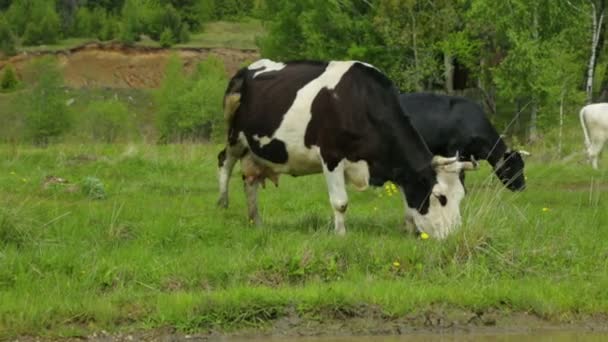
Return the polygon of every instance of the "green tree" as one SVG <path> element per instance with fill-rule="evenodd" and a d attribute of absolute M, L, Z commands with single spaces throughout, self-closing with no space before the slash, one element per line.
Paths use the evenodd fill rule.
<path fill-rule="evenodd" d="M 74 35 L 80 37 L 90 37 L 92 34 L 92 32 L 99 32 L 97 27 L 93 31 L 93 16 L 90 10 L 86 7 L 80 7 L 77 11 L 75 17 L 75 24 Z"/>
<path fill-rule="evenodd" d="M 51 44 L 56 43 L 60 36 L 60 19 L 53 7 L 48 4 L 42 7 L 35 7 L 34 11 L 31 15 L 31 21 L 27 24 L 23 38 L 23 44 L 28 45 Z"/>
<path fill-rule="evenodd" d="M 8 22 L 4 17 L 0 15 L 0 50 L 3 54 L 7 56 L 11 56 L 16 53 L 15 42 L 15 38 L 11 30 L 10 26 Z"/>
<path fill-rule="evenodd" d="M 60 135 L 69 129 L 70 125 L 70 118 L 63 89 L 63 78 L 55 60 L 51 57 L 45 57 L 32 64 L 32 73 L 38 75 L 37 82 L 33 87 L 32 94 L 27 100 L 26 125 L 29 135 L 36 145 L 44 145 L 48 144 L 51 138 Z"/>
<path fill-rule="evenodd" d="M 124 4 L 121 11 L 122 16 L 122 20 L 119 38 L 123 43 L 127 44 L 131 44 L 138 40 L 139 35 L 140 31 L 141 25 L 139 14 L 137 0 L 125 0 Z"/>

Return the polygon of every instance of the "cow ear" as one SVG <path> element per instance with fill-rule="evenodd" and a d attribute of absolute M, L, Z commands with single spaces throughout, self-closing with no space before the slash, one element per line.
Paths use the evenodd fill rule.
<path fill-rule="evenodd" d="M 441 206 L 445 206 L 447 203 L 447 198 L 446 196 L 441 194 L 441 195 L 436 196 L 439 201 L 441 205 Z"/>

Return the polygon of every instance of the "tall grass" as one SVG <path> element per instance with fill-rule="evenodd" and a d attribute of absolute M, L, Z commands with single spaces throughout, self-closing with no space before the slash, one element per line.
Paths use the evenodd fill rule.
<path fill-rule="evenodd" d="M 231 206 L 226 210 L 216 209 L 216 145 L 150 145 L 117 144 L 111 145 L 52 145 L 43 150 L 23 145 L 0 145 L 0 257 L 0 331 L 7 336 L 27 334 L 76 335 L 91 331 L 171 326 L 183 331 L 196 331 L 212 327 L 224 329 L 261 325 L 293 311 L 305 319 L 337 318 L 364 315 L 373 306 L 388 318 L 420 312 L 440 306 L 469 310 L 529 311 L 546 318 L 562 319 L 576 315 L 608 312 L 606 244 L 608 213 L 599 180 L 606 172 L 592 170 L 581 162 L 547 164 L 531 158 L 527 164 L 528 189 L 520 194 L 504 190 L 486 166 L 467 176 L 468 193 L 463 204 L 463 226 L 445 241 L 418 240 L 399 229 L 403 216 L 400 196 L 390 196 L 380 188 L 361 193 L 350 191 L 346 238 L 334 237 L 325 184 L 321 176 L 283 177 L 278 189 L 270 187 L 260 193 L 260 209 L 265 226 L 253 229 L 247 222 L 244 196 L 237 171 L 231 186 Z M 79 189 L 90 176 L 103 182 L 106 199 L 94 199 Z M 44 184 L 49 176 L 62 177 L 67 183 Z"/>

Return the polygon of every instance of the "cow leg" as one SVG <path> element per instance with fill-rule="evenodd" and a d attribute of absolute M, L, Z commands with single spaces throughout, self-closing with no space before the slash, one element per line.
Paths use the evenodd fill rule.
<path fill-rule="evenodd" d="M 404 203 L 404 225 L 406 232 L 410 233 L 411 234 L 416 234 L 418 233 L 412 216 L 408 204 L 404 189 L 401 186 L 400 189 L 403 199 Z"/>
<path fill-rule="evenodd" d="M 218 154 L 218 160 L 219 168 L 218 173 L 219 189 L 220 195 L 218 200 L 217 205 L 223 208 L 228 208 L 228 195 L 229 181 L 234 167 L 238 159 L 234 153 L 231 153 L 232 148 L 228 147 Z"/>
<path fill-rule="evenodd" d="M 245 192 L 247 200 L 249 222 L 257 226 L 261 226 L 262 223 L 258 212 L 257 197 L 258 190 L 260 183 L 259 181 L 248 182 L 246 179 L 243 180 Z"/>
<path fill-rule="evenodd" d="M 323 169 L 328 188 L 330 200 L 334 214 L 335 232 L 338 235 L 346 235 L 345 220 L 345 215 L 348 204 L 348 199 L 345 184 L 344 163 L 342 160 L 333 170 L 329 170 L 325 162 L 323 162 Z"/>
<path fill-rule="evenodd" d="M 599 167 L 598 163 L 599 161 L 599 156 L 603 146 L 604 142 L 603 141 L 599 142 L 595 141 L 589 145 L 587 150 L 589 158 L 593 168 L 597 170 Z"/>

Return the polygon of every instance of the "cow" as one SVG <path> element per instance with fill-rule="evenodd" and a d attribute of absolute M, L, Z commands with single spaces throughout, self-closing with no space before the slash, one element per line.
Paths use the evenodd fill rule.
<path fill-rule="evenodd" d="M 240 159 L 250 221 L 260 223 L 257 207 L 257 193 L 259 185 L 269 178 L 276 183 L 280 174 L 299 176 L 324 173 L 334 217 L 334 230 L 337 235 L 345 235 L 345 215 L 348 204 L 346 184 L 350 183 L 359 191 L 391 181 L 400 187 L 406 200 L 406 223 L 411 231 L 418 229 L 438 238 L 443 238 L 461 223 L 459 205 L 464 195 L 464 190 L 458 179 L 460 171 L 476 169 L 476 163 L 459 161 L 458 157 L 434 156 L 401 109 L 398 98 L 399 93 L 392 81 L 371 64 L 355 61 L 294 61 L 285 63 L 262 59 L 242 68 L 231 79 L 224 95 L 224 116 L 228 123 L 227 145 L 218 155 L 220 197 L 217 205 L 228 207 L 228 184 L 235 163 Z"/>
<path fill-rule="evenodd" d="M 604 144 L 608 138 L 608 103 L 596 103 L 584 106 L 581 110 L 579 115 L 584 135 L 586 150 L 589 161 L 594 169 L 598 169 L 599 156 L 600 156 Z"/>
<path fill-rule="evenodd" d="M 523 156 L 530 155 L 525 151 L 518 151 L 510 149 L 487 118 L 482 108 L 474 102 L 463 97 L 429 93 L 412 93 L 410 94 L 401 94 L 399 98 L 404 113 L 409 117 L 412 124 L 422 137 L 433 154 L 444 155 L 453 155 L 457 153 L 466 160 L 486 160 L 493 168 L 495 174 L 510 191 L 522 191 L 526 187 Z M 464 187 L 464 173 L 461 173 L 461 181 Z"/>

